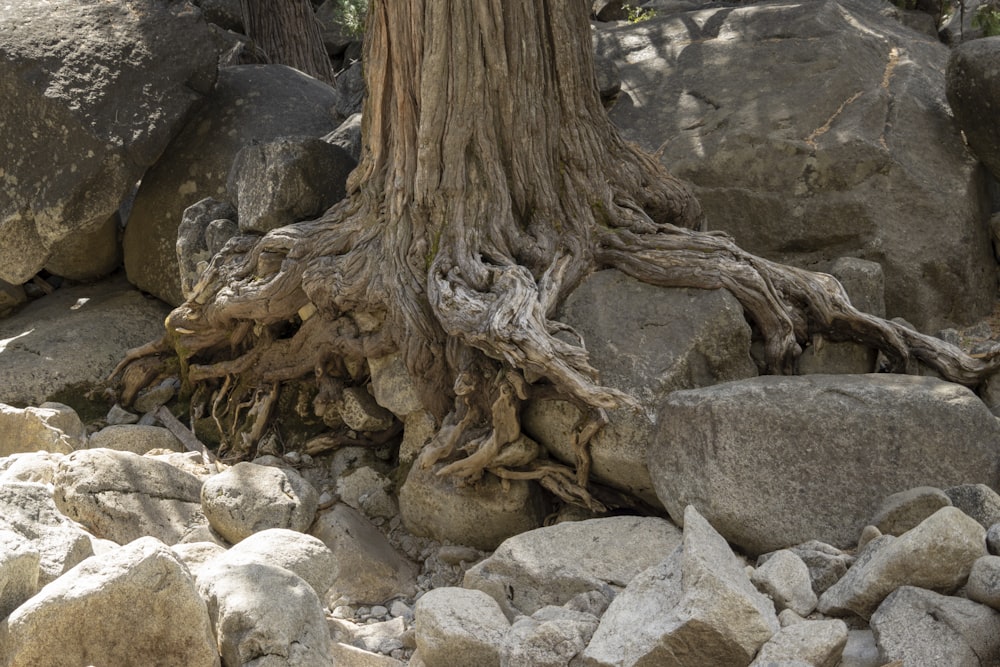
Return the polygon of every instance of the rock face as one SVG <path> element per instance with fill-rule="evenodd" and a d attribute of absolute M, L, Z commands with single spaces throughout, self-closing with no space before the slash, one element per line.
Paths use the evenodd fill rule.
<path fill-rule="evenodd" d="M 53 254 L 63 241 L 75 235 L 95 232 L 111 218 L 128 191 L 159 156 L 194 105 L 212 88 L 216 74 L 217 55 L 210 31 L 195 9 L 163 0 L 143 0 L 127 7 L 117 3 L 82 3 L 66 0 L 42 3 L 18 0 L 0 6 L 0 57 L 6 74 L 0 82 L 0 146 L 4 147 L 0 193 L 0 234 L 5 239 L 0 252 L 0 279 L 23 284 L 48 263 L 62 260 Z"/>
<path fill-rule="evenodd" d="M 843 548 L 853 546 L 862 530 L 886 496 L 923 484 L 943 488 L 966 481 L 997 485 L 1000 432 L 996 419 L 973 393 L 961 386 L 926 377 L 879 375 L 764 377 L 671 394 L 663 406 L 649 464 L 660 499 L 675 520 L 680 520 L 684 505 L 693 504 L 729 540 L 755 555 L 815 539 Z"/>
<path fill-rule="evenodd" d="M 818 608 L 823 614 L 838 615 L 852 613 L 867 619 L 890 593 L 903 586 L 917 586 L 950 594 L 966 581 L 977 559 L 986 555 L 985 531 L 979 524 L 955 508 L 946 506 L 918 525 L 898 538 L 884 536 L 877 538 L 865 548 L 847 574 L 821 596 Z"/>
<path fill-rule="evenodd" d="M 334 91 L 324 84 L 296 70 L 280 65 L 243 65 L 220 70 L 217 84 L 203 106 L 165 150 L 163 157 L 144 177 L 126 226 L 124 241 L 126 271 L 132 283 L 173 305 L 182 301 L 175 245 L 182 214 L 187 207 L 207 197 L 226 199 L 226 180 L 236 154 L 246 145 L 290 135 L 323 136 L 337 127 L 340 118 L 331 111 L 336 102 Z"/>
<path fill-rule="evenodd" d="M 15 315 L 0 322 L 0 362 L 3 380 L 0 384 L 0 402 L 16 405 L 37 405 L 47 400 L 61 400 L 75 405 L 85 391 L 105 379 L 129 349 L 145 344 L 162 336 L 164 319 L 169 311 L 162 303 L 145 297 L 120 277 L 97 283 L 64 288 L 27 306 Z"/>
<path fill-rule="evenodd" d="M 476 588 L 489 593 L 512 616 L 516 613 L 531 614 L 548 605 L 563 605 L 578 595 L 594 591 L 602 593 L 610 600 L 640 572 L 660 562 L 680 544 L 682 534 L 674 525 L 662 518 L 622 516 L 561 523 L 516 535 L 503 542 L 492 555 L 467 571 L 462 584 L 467 588 Z"/>
<path fill-rule="evenodd" d="M 685 667 L 748 664 L 761 646 L 779 630 L 773 604 L 750 583 L 742 564 L 723 539 L 692 506 L 685 511 L 685 525 L 682 544 L 665 560 L 636 576 L 609 607 L 583 656 L 586 667 L 649 665 Z"/>
<path fill-rule="evenodd" d="M 826 0 L 819 3 L 772 3 L 715 7 L 675 13 L 665 9 L 649 21 L 597 31 L 598 52 L 617 61 L 622 76 L 622 93 L 609 115 L 628 137 L 646 148 L 662 151 L 662 159 L 675 175 L 693 182 L 711 227 L 729 231 L 744 249 L 769 258 L 823 271 L 836 257 L 853 256 L 881 263 L 884 269 L 887 315 L 902 316 L 924 331 L 969 322 L 990 312 L 994 291 L 994 268 L 982 215 L 985 203 L 982 175 L 960 139 L 945 98 L 944 66 L 949 51 L 932 36 L 921 36 L 866 2 Z"/>
<path fill-rule="evenodd" d="M 1000 37 L 994 36 L 969 41 L 959 45 L 952 51 L 947 70 L 947 98 L 954 112 L 956 121 L 964 133 L 971 148 L 989 169 L 996 178 L 1000 179 L 1000 129 L 993 120 L 1000 111 Z"/>
<path fill-rule="evenodd" d="M 588 346 L 591 364 L 600 371 L 600 382 L 630 394 L 645 408 L 645 415 L 628 410 L 609 410 L 609 421 L 591 441 L 592 473 L 597 480 L 636 495 L 655 506 L 659 504 L 645 465 L 648 445 L 652 439 L 656 409 L 669 392 L 754 376 L 758 373 L 749 353 L 751 332 L 738 301 L 724 290 L 665 289 L 644 284 L 612 269 L 589 275 L 560 308 L 556 318 L 576 329 Z M 556 400 L 541 400 L 528 403 L 523 413 L 523 429 L 563 462 L 576 463 L 572 442 L 581 414 L 573 404 Z"/>
<path fill-rule="evenodd" d="M 60 665 L 113 665 L 142 664 L 168 667 L 215 666 L 220 664 L 205 603 L 200 596 L 188 571 L 169 548 L 153 538 L 143 538 L 97 558 L 88 559 L 45 588 L 0 623 L 0 653 L 4 667 L 56 667 Z M 164 622 L 164 619 L 183 619 L 183 622 Z"/>

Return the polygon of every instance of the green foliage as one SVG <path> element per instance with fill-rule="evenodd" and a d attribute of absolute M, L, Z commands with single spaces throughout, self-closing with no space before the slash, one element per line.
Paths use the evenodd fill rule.
<path fill-rule="evenodd" d="M 995 36 L 1000 35 L 1000 0 L 986 0 L 978 8 L 972 20 L 972 26 L 983 30 L 986 36 Z"/>
<path fill-rule="evenodd" d="M 651 9 L 645 9 L 627 4 L 622 7 L 627 13 L 627 22 L 630 24 L 635 24 L 654 18 L 656 14 L 655 10 Z"/>
<path fill-rule="evenodd" d="M 340 7 L 335 14 L 337 22 L 350 32 L 351 35 L 359 38 L 364 35 L 366 18 L 368 11 L 368 0 L 341 0 Z"/>

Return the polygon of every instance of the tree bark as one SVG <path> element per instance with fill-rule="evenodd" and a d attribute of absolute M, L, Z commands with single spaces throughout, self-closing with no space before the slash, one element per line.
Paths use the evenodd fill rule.
<path fill-rule="evenodd" d="M 995 355 L 974 359 L 940 341 L 855 310 L 833 277 L 779 265 L 743 252 L 724 234 L 704 232 L 699 202 L 651 156 L 622 140 L 602 109 L 594 74 L 586 5 L 567 0 L 373 0 L 364 57 L 368 94 L 364 107 L 362 160 L 348 182 L 348 197 L 318 220 L 276 229 L 262 238 L 241 237 L 213 260 L 191 299 L 169 315 L 165 340 L 134 355 L 177 354 L 184 383 L 214 407 L 228 403 L 230 457 L 249 453 L 261 429 L 244 427 L 239 405 L 261 405 L 253 417 L 263 421 L 279 384 L 309 377 L 329 394 L 366 381 L 365 360 L 400 351 L 439 430 L 421 454 L 419 465 L 448 462 L 441 472 L 472 481 L 487 472 L 506 478 L 533 478 L 566 500 L 599 507 L 587 489 L 587 441 L 605 420 L 604 409 L 633 404 L 628 396 L 599 384 L 581 339 L 553 318 L 556 307 L 585 275 L 597 268 L 616 267 L 650 284 L 732 290 L 764 338 L 768 366 L 772 372 L 791 372 L 802 345 L 814 334 L 860 341 L 884 351 L 900 370 L 916 357 L 953 380 L 973 386 L 999 366 Z M 520 403 L 539 393 L 557 394 L 580 405 L 589 416 L 576 436 L 577 466 L 572 470 L 539 457 L 540 448 L 519 431 Z"/>
<path fill-rule="evenodd" d="M 245 32 L 247 36 L 260 48 L 272 63 L 287 65 L 332 85 L 335 77 L 332 65 L 324 47 L 320 30 L 310 0 L 240 0 Z"/>

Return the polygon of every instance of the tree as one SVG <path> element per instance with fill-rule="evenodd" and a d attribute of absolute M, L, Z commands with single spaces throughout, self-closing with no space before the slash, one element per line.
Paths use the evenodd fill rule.
<path fill-rule="evenodd" d="M 348 185 L 348 197 L 319 219 L 274 230 L 262 238 L 241 237 L 213 259 L 193 298 L 169 315 L 165 339 L 136 351 L 123 363 L 147 369 L 157 355 L 178 356 L 185 385 L 213 404 L 252 405 L 233 425 L 244 429 L 246 444 L 231 433 L 230 453 L 242 453 L 253 442 L 281 383 L 314 376 L 322 394 L 365 382 L 364 361 L 399 351 L 440 428 L 420 456 L 420 465 L 447 463 L 439 472 L 473 480 L 487 472 L 506 478 L 534 478 L 566 500 L 599 506 L 588 490 L 587 441 L 604 420 L 603 410 L 632 404 L 630 397 L 600 385 L 582 344 L 566 343 L 567 327 L 552 318 L 557 305 L 594 268 L 613 267 L 655 285 L 731 290 L 763 336 L 770 372 L 790 373 L 802 344 L 813 334 L 860 341 L 883 351 L 899 371 L 915 358 L 955 381 L 973 386 L 998 367 L 996 354 L 977 360 L 938 340 L 855 310 L 834 278 L 770 262 L 744 252 L 725 234 L 702 231 L 702 210 L 690 191 L 650 156 L 622 140 L 602 109 L 595 82 L 585 3 L 549 0 L 376 0 L 371 3 L 365 46 L 364 151 Z M 579 428 L 575 471 L 538 457 L 538 448 L 520 433 L 519 406 L 531 396 L 553 393 L 577 403 L 591 418 Z"/>
<path fill-rule="evenodd" d="M 319 25 L 314 14 L 310 0 L 240 0 L 245 33 L 264 53 L 272 63 L 288 65 L 325 82 L 333 84 L 335 77 L 331 63 L 324 47 Z"/>

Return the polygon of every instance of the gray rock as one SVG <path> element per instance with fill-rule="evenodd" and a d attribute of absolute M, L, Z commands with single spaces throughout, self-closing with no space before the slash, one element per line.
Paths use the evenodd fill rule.
<path fill-rule="evenodd" d="M 812 584 L 813 591 L 818 595 L 820 595 L 842 577 L 855 560 L 854 556 L 822 542 L 813 540 L 790 548 L 807 566 Z"/>
<path fill-rule="evenodd" d="M 337 97 L 328 86 L 291 68 L 280 65 L 243 65 L 220 70 L 217 84 L 205 102 L 166 149 L 162 158 L 144 176 L 127 223 L 124 238 L 125 266 L 130 282 L 173 305 L 180 304 L 182 297 L 175 246 L 182 213 L 189 206 L 207 197 L 226 199 L 226 180 L 234 158 L 241 148 L 255 141 L 267 141 L 283 136 L 298 135 L 320 137 L 334 129 L 340 120 L 332 111 Z"/>
<path fill-rule="evenodd" d="M 54 251 L 73 247 L 72 236 L 96 232 L 111 218 L 129 189 L 157 159 L 189 111 L 211 88 L 215 79 L 217 56 L 211 34 L 197 11 L 160 0 L 144 0 L 133 9 L 113 3 L 82 3 L 60 0 L 42 4 L 21 0 L 0 7 L 0 55 L 7 75 L 0 84 L 0 94 L 5 102 L 0 112 L 0 145 L 4 145 L 3 178 L 0 188 L 0 234 L 5 240 L 0 252 L 0 279 L 16 284 L 25 282 L 48 263 L 63 261 Z"/>
<path fill-rule="evenodd" d="M 334 663 L 339 667 L 407 667 L 419 667 L 416 658 L 406 663 L 388 656 L 370 652 L 347 644 L 339 643 L 334 643 L 331 648 L 331 655 L 334 659 Z"/>
<path fill-rule="evenodd" d="M 220 665 L 205 601 L 200 597 L 190 574 L 169 548 L 153 538 L 147 536 L 99 557 L 87 559 L 47 586 L 0 623 L 0 641 L 5 667 L 57 667 L 63 665 L 158 665 L 182 667 L 197 665 L 216 666 Z"/>
<path fill-rule="evenodd" d="M 331 667 L 335 664 L 329 650 L 330 640 L 321 603 L 313 589 L 306 581 L 284 568 L 259 562 L 233 563 L 211 563 L 199 572 L 197 582 L 199 593 L 206 600 L 223 665 L 280 665 L 290 667 Z"/>
<path fill-rule="evenodd" d="M 50 256 L 43 268 L 51 274 L 78 281 L 91 281 L 105 276 L 111 273 L 121 265 L 123 254 L 121 244 L 121 220 L 117 212 L 95 228 L 76 231 L 53 244 L 50 249 Z"/>
<path fill-rule="evenodd" d="M 780 629 L 771 601 L 755 590 L 747 577 L 742 561 L 734 554 L 725 540 L 690 506 L 685 513 L 684 541 L 667 559 L 637 575 L 610 605 L 583 656 L 583 664 L 589 667 L 646 665 L 696 667 L 729 664 L 748 664 L 763 644 Z"/>
<path fill-rule="evenodd" d="M 68 517 L 80 523 L 96 536 L 124 544 L 145 536 L 152 536 L 168 544 L 177 543 L 197 527 L 206 525 L 199 499 L 202 482 L 197 478 L 164 462 L 132 453 L 105 449 L 79 450 L 59 461 L 54 480 L 54 500 L 59 509 Z"/>
<path fill-rule="evenodd" d="M 343 504 L 337 504 L 328 510 L 321 512 L 311 530 L 311 534 L 323 542 L 334 554 L 336 565 L 333 571 L 333 580 L 328 589 L 326 601 L 331 602 L 339 598 L 345 598 L 355 603 L 367 604 L 380 603 L 396 597 L 410 596 L 414 593 L 417 567 L 397 552 L 381 532 L 357 511 Z"/>
<path fill-rule="evenodd" d="M 881 533 L 898 536 L 913 528 L 941 508 L 952 505 L 952 501 L 944 491 L 934 487 L 921 486 L 895 493 L 886 498 L 872 517 L 871 522 Z"/>
<path fill-rule="evenodd" d="M 1000 102 L 1000 79 L 996 76 L 1000 62 L 1000 37 L 994 36 L 964 42 L 951 51 L 946 74 L 948 100 L 954 113 L 956 122 L 963 132 L 970 147 L 996 178 L 1000 179 L 1000 130 L 989 119 L 994 116 Z"/>
<path fill-rule="evenodd" d="M 356 160 L 340 147 L 313 137 L 283 137 L 268 142 L 252 143 L 244 147 L 237 153 L 228 176 L 227 189 L 239 213 L 239 227 L 242 232 L 263 234 L 278 227 L 317 217 L 346 195 L 346 178 L 356 165 Z"/>
<path fill-rule="evenodd" d="M 184 445 L 166 428 L 155 426 L 133 424 L 110 425 L 89 436 L 87 446 L 91 449 L 105 448 L 142 455 L 154 449 L 165 449 L 180 452 L 186 451 Z"/>
<path fill-rule="evenodd" d="M 869 629 L 849 630 L 848 639 L 842 655 L 840 667 L 882 667 L 883 662 L 880 658 L 873 632 Z"/>
<path fill-rule="evenodd" d="M 313 589 L 318 597 L 323 600 L 327 592 L 336 580 L 338 571 L 338 559 L 328 546 L 316 537 L 296 531 L 278 528 L 274 528 L 257 532 L 241 541 L 219 557 L 218 563 L 235 564 L 246 562 L 257 562 L 281 567 L 292 572 L 307 582 Z"/>
<path fill-rule="evenodd" d="M 772 599 L 778 612 L 789 608 L 802 617 L 807 616 L 815 609 L 818 599 L 812 588 L 809 569 L 799 556 L 792 551 L 786 549 L 769 554 L 765 561 L 757 567 L 751 576 L 751 582 Z"/>
<path fill-rule="evenodd" d="M 886 312 L 904 317 L 927 331 L 984 317 L 993 306 L 994 272 L 987 231 L 982 223 L 983 175 L 965 149 L 945 98 L 944 62 L 949 51 L 933 36 L 924 36 L 879 12 L 883 3 L 826 0 L 820 3 L 699 7 L 690 12 L 667 14 L 640 23 L 597 30 L 598 52 L 617 60 L 622 76 L 622 93 L 609 115 L 629 139 L 658 152 L 674 174 L 693 183 L 710 224 L 730 232 L 744 250 L 806 268 L 824 268 L 837 257 L 852 256 L 881 263 L 885 273 Z"/>
<path fill-rule="evenodd" d="M 412 466 L 399 492 L 400 515 L 404 526 L 413 534 L 487 550 L 492 550 L 509 537 L 539 527 L 546 513 L 541 490 L 533 481 L 511 480 L 505 489 L 497 477 L 488 475 L 474 485 L 461 486 L 452 476 L 440 476 L 435 473 L 441 466 L 424 469 L 418 459 Z"/>
<path fill-rule="evenodd" d="M 879 656 L 883 663 L 897 660 L 906 665 L 947 665 L 951 667 L 975 667 L 998 664 L 1000 660 L 1000 614 L 990 608 L 965 599 L 945 596 L 922 588 L 904 586 L 892 593 L 880 606 L 870 620 L 879 650 Z"/>
<path fill-rule="evenodd" d="M 967 388 L 926 377 L 875 374 L 857 375 L 782 377 L 770 376 L 670 394 L 662 407 L 656 440 L 649 450 L 649 464 L 660 499 L 676 522 L 687 503 L 694 504 L 728 540 L 757 555 L 815 538 L 841 548 L 852 548 L 871 515 L 886 496 L 899 490 L 927 484 L 942 487 L 965 482 L 996 484 L 1000 473 L 1000 426 L 984 404 Z"/>
<path fill-rule="evenodd" d="M 18 307 L 27 301 L 27 296 L 24 289 L 21 285 L 14 285 L 0 280 L 0 317 L 5 317 L 14 311 Z"/>
<path fill-rule="evenodd" d="M 0 402 L 0 456 L 40 451 L 56 453 L 69 453 L 85 444 L 85 430 L 76 413 L 67 408 L 72 417 L 64 411 L 54 408 L 29 407 L 21 409 Z"/>
<path fill-rule="evenodd" d="M 40 554 L 38 584 L 43 587 L 94 553 L 91 536 L 78 524 L 72 521 L 60 512 L 53 501 L 51 488 L 43 484 L 10 482 L 0 485 L 0 528 L 20 535 L 28 540 L 31 548 Z"/>
<path fill-rule="evenodd" d="M 592 274 L 569 296 L 557 313 L 557 319 L 574 328 L 587 344 L 591 363 L 600 373 L 600 382 L 631 394 L 645 410 L 641 413 L 625 409 L 608 411 L 610 422 L 591 439 L 592 474 L 596 480 L 636 495 L 651 504 L 659 506 L 647 468 L 643 465 L 654 430 L 655 413 L 662 400 L 674 390 L 698 387 L 757 375 L 757 370 L 749 355 L 750 330 L 738 301 L 724 290 L 664 289 L 639 282 L 613 269 Z M 522 418 L 525 432 L 565 463 L 576 464 L 572 443 L 582 413 L 571 403 L 552 399 L 526 403 Z"/>
<path fill-rule="evenodd" d="M 338 478 L 336 484 L 337 494 L 344 503 L 362 512 L 369 518 L 381 517 L 387 519 L 391 519 L 399 514 L 398 505 L 390 492 L 393 486 L 391 480 L 371 467 L 364 466 L 348 474 Z"/>
<path fill-rule="evenodd" d="M 988 555 L 979 558 L 973 564 L 966 587 L 966 595 L 972 600 L 989 606 L 1000 611 L 1000 556 Z"/>
<path fill-rule="evenodd" d="M 480 591 L 449 587 L 428 590 L 417 602 L 415 609 L 416 646 L 426 667 L 451 667 L 455 665 L 475 665 L 479 667 L 499 667 L 504 637 L 509 628 L 509 622 L 494 599 Z"/>
<path fill-rule="evenodd" d="M 948 488 L 943 491 L 948 497 L 953 505 L 980 523 L 984 528 L 988 529 L 994 524 L 1000 522 L 1000 495 L 986 484 L 964 484 Z"/>
<path fill-rule="evenodd" d="M 324 141 L 339 147 L 346 151 L 355 161 L 359 161 L 361 153 L 361 123 L 362 117 L 360 113 L 356 113 L 348 117 L 337 129 L 323 137 Z"/>
<path fill-rule="evenodd" d="M 531 614 L 548 605 L 563 605 L 583 593 L 598 591 L 610 600 L 642 571 L 659 563 L 681 543 L 681 531 L 668 521 L 653 517 L 620 516 L 562 523 L 525 532 L 505 540 L 489 558 L 478 563 L 466 572 L 462 586 L 487 591 L 511 617 L 516 613 Z"/>
<path fill-rule="evenodd" d="M 521 617 L 513 623 L 506 636 L 501 657 L 501 667 L 519 667 L 527 665 L 534 667 L 562 667 L 572 664 L 573 659 L 584 651 L 599 623 L 598 618 L 589 614 L 557 607 L 544 607 L 529 617 Z"/>
<path fill-rule="evenodd" d="M 184 209 L 177 231 L 175 249 L 179 271 L 181 292 L 186 300 L 194 295 L 193 289 L 198 282 L 210 259 L 221 247 L 211 247 L 229 239 L 219 239 L 220 231 L 227 229 L 231 232 L 229 236 L 235 235 L 239 231 L 236 211 L 229 202 L 207 197 L 192 204 Z M 211 234 L 213 243 L 209 243 L 209 226 L 214 230 Z"/>
<path fill-rule="evenodd" d="M 163 336 L 163 321 L 169 311 L 162 303 L 148 298 L 127 284 L 123 278 L 115 277 L 102 282 L 63 288 L 27 306 L 15 315 L 0 321 L 0 339 L 9 341 L 0 352 L 0 366 L 5 381 L 0 384 L 0 402 L 35 406 L 55 397 L 79 410 L 86 404 L 83 394 L 105 380 L 128 350 Z"/>
<path fill-rule="evenodd" d="M 820 597 L 818 608 L 820 612 L 829 615 L 852 613 L 867 619 L 891 592 L 902 586 L 917 586 L 946 593 L 952 592 L 965 582 L 976 559 L 985 554 L 985 532 L 980 525 L 954 507 L 944 507 L 915 528 L 899 537 L 883 536 L 872 542 L 845 576 Z"/>
<path fill-rule="evenodd" d="M 233 544 L 257 532 L 271 528 L 283 528 L 304 532 L 308 530 L 315 517 L 318 506 L 318 491 L 294 470 L 241 462 L 205 481 L 201 489 L 202 508 L 212 528 Z"/>
<path fill-rule="evenodd" d="M 172 545 L 171 549 L 190 571 L 192 575 L 197 578 L 201 570 L 218 558 L 224 556 L 228 551 L 226 546 L 210 541 L 188 542 Z"/>
<path fill-rule="evenodd" d="M 412 413 L 425 409 L 417 386 L 407 370 L 402 355 L 398 352 L 393 354 L 368 360 L 371 379 L 372 394 L 379 405 L 390 411 L 401 419 Z"/>
<path fill-rule="evenodd" d="M 806 621 L 782 628 L 767 642 L 761 648 L 750 667 L 769 667 L 773 665 L 785 665 L 798 661 L 813 667 L 837 667 L 840 663 L 841 657 L 848 640 L 848 629 L 845 623 L 839 620 L 826 620 L 822 621 Z"/>
<path fill-rule="evenodd" d="M 989 553 L 993 555 L 1000 555 L 1000 523 L 995 523 L 987 530 L 987 544 Z"/>
<path fill-rule="evenodd" d="M 7 530 L 0 530 L 0 618 L 6 617 L 39 590 L 40 554 L 25 537 Z"/>
<path fill-rule="evenodd" d="M 337 405 L 341 417 L 346 425 L 355 430 L 365 432 L 377 432 L 386 430 L 392 426 L 394 422 L 392 413 L 377 403 L 375 398 L 369 393 L 365 387 L 347 387 L 343 391 Z"/>

